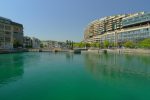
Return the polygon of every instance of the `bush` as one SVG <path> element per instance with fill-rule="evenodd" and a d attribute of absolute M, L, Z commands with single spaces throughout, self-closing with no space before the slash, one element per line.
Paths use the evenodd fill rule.
<path fill-rule="evenodd" d="M 150 38 L 146 39 L 145 39 L 139 43 L 139 46 L 142 48 L 150 48 Z"/>
<path fill-rule="evenodd" d="M 74 42 L 73 47 L 81 48 L 84 48 L 86 45 L 86 43 L 80 42 L 79 43 L 75 43 Z"/>
<path fill-rule="evenodd" d="M 135 45 L 132 41 L 128 41 L 124 43 L 123 46 L 129 48 L 134 48 L 135 46 Z"/>
<path fill-rule="evenodd" d="M 104 47 L 107 48 L 110 46 L 110 45 L 109 41 L 104 41 Z"/>
<path fill-rule="evenodd" d="M 18 40 L 14 39 L 13 44 L 13 46 L 14 48 L 23 47 Z"/>

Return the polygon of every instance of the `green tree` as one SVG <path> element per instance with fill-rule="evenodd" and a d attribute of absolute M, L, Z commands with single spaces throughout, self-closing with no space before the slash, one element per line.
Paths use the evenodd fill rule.
<path fill-rule="evenodd" d="M 107 41 L 104 41 L 104 47 L 107 48 L 111 45 L 110 44 L 109 41 L 105 40 Z"/>
<path fill-rule="evenodd" d="M 81 42 L 77 43 L 73 43 L 73 47 L 81 48 L 85 47 L 85 43 Z"/>
<path fill-rule="evenodd" d="M 81 42 L 78 44 L 79 49 L 80 48 L 81 48 L 85 47 L 85 43 Z"/>
<path fill-rule="evenodd" d="M 97 42 L 96 45 L 97 48 L 100 48 L 100 43 Z"/>
<path fill-rule="evenodd" d="M 90 44 L 90 47 L 96 47 L 96 43 L 94 42 Z"/>
<path fill-rule="evenodd" d="M 85 43 L 86 48 L 87 47 L 90 47 L 90 43 Z"/>
<path fill-rule="evenodd" d="M 79 43 L 73 43 L 73 46 L 78 48 L 79 47 Z"/>
<path fill-rule="evenodd" d="M 40 47 L 41 48 L 45 47 L 44 46 L 41 42 Z"/>
<path fill-rule="evenodd" d="M 146 39 L 142 40 L 144 41 L 139 42 L 139 46 L 142 48 L 149 48 L 150 50 L 150 38 Z"/>
<path fill-rule="evenodd" d="M 74 42 L 69 40 L 66 40 L 66 44 L 68 49 L 73 49 L 73 46 Z"/>
<path fill-rule="evenodd" d="M 22 46 L 18 40 L 14 39 L 13 44 L 14 49 L 15 48 L 22 47 Z"/>
<path fill-rule="evenodd" d="M 124 43 L 123 46 L 129 48 L 134 48 L 135 46 L 135 45 L 132 41 L 128 41 Z"/>
<path fill-rule="evenodd" d="M 72 40 L 71 42 L 71 49 L 75 48 L 74 47 L 74 44 L 73 46 L 74 42 Z"/>
<path fill-rule="evenodd" d="M 32 45 L 28 45 L 30 46 L 26 46 L 26 48 L 32 48 Z"/>

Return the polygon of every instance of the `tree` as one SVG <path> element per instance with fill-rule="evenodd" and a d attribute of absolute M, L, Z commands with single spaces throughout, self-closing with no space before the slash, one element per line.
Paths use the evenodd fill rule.
<path fill-rule="evenodd" d="M 73 41 L 67 40 L 66 39 L 66 44 L 69 49 L 73 49 L 73 43 L 74 45 Z"/>
<path fill-rule="evenodd" d="M 74 42 L 72 40 L 71 42 L 71 49 L 75 48 L 74 47 L 74 44 L 73 46 Z"/>
<path fill-rule="evenodd" d="M 96 44 L 97 49 L 98 48 L 100 48 L 100 43 L 98 41 Z"/>
<path fill-rule="evenodd" d="M 96 43 L 94 42 L 90 44 L 90 47 L 96 47 Z"/>
<path fill-rule="evenodd" d="M 135 46 L 135 45 L 132 41 L 128 41 L 124 43 L 123 46 L 129 48 L 134 48 Z"/>
<path fill-rule="evenodd" d="M 45 47 L 44 46 L 41 42 L 40 47 L 41 48 Z"/>
<path fill-rule="evenodd" d="M 77 42 L 79 43 L 73 43 L 73 47 L 82 48 L 83 48 L 87 45 L 86 44 L 82 42 Z"/>
<path fill-rule="evenodd" d="M 79 43 L 73 43 L 73 47 L 77 47 L 78 48 L 79 47 Z"/>
<path fill-rule="evenodd" d="M 144 41 L 139 42 L 139 46 L 142 48 L 150 48 L 150 38 L 146 39 L 142 40 Z"/>
<path fill-rule="evenodd" d="M 90 47 L 90 43 L 85 43 L 86 48 L 87 47 Z"/>
<path fill-rule="evenodd" d="M 22 47 L 22 46 L 18 40 L 14 39 L 13 44 L 14 49 L 15 48 Z"/>
<path fill-rule="evenodd" d="M 111 45 L 110 44 L 109 41 L 105 40 L 107 41 L 104 41 L 104 47 L 107 48 Z"/>
<path fill-rule="evenodd" d="M 100 48 L 100 43 L 98 42 L 93 42 L 95 43 L 91 43 L 90 46 L 91 47 Z"/>
<path fill-rule="evenodd" d="M 69 43 L 69 41 L 67 39 L 66 42 L 67 46 Z"/>

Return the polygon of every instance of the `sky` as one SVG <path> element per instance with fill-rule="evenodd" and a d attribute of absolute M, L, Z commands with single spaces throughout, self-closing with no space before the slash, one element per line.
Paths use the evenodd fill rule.
<path fill-rule="evenodd" d="M 150 10 L 150 0 L 0 0 L 0 16 L 8 18 L 12 20 L 13 21 L 23 24 L 24 28 L 24 35 L 27 36 L 39 38 L 41 40 L 51 40 L 62 41 L 71 40 L 77 42 L 79 42 L 83 40 L 83 36 L 84 30 L 89 23 L 94 20 L 97 19 L 107 16 L 116 15 L 116 14 L 133 13 L 143 11 L 149 12 Z"/>

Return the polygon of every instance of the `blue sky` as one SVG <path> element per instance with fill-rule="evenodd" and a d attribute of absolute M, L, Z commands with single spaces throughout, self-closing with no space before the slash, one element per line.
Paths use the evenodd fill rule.
<path fill-rule="evenodd" d="M 150 10 L 150 5 L 149 7 L 150 1 L 148 0 L 1 0 L 0 3 L 0 16 L 8 18 L 12 20 L 23 24 L 24 26 L 24 33 L 25 35 L 33 37 L 33 36 L 38 38 L 42 40 L 52 40 L 65 41 L 67 40 L 80 41 L 83 39 L 83 35 L 84 29 L 87 25 L 90 22 L 96 19 L 106 16 L 118 14 L 128 13 L 132 13 L 140 11 L 145 11 L 149 12 Z"/>

